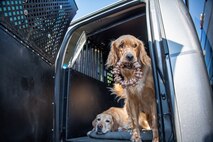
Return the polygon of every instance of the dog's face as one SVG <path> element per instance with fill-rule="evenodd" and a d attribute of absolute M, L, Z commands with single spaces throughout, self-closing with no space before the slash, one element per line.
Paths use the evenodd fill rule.
<path fill-rule="evenodd" d="M 125 65 L 128 65 L 125 67 L 131 69 L 131 66 L 127 66 L 136 61 L 137 61 L 137 57 L 139 56 L 139 44 L 138 40 L 133 37 L 131 38 L 126 37 L 128 36 L 124 36 L 122 37 L 121 37 L 116 40 L 112 43 L 113 49 L 114 47 L 117 52 L 118 60 Z"/>
<path fill-rule="evenodd" d="M 146 64 L 146 58 L 147 54 L 144 48 L 142 41 L 131 35 L 123 35 L 111 43 L 111 49 L 106 64 L 108 67 L 113 66 L 118 62 L 120 61 L 124 66 L 125 69 L 127 69 L 131 70 L 133 67 L 133 63 L 137 61 L 143 64 Z"/>
<path fill-rule="evenodd" d="M 116 131 L 114 130 L 118 128 L 118 127 L 116 122 L 112 116 L 108 114 L 102 114 L 104 113 L 97 115 L 95 119 L 92 123 L 92 124 L 94 128 L 96 133 L 99 134 L 104 134 L 111 131 Z"/>

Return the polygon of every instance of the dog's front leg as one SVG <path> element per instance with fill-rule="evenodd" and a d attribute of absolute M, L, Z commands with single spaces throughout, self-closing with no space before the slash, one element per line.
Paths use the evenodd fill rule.
<path fill-rule="evenodd" d="M 140 109 L 139 111 L 138 103 L 134 101 L 138 99 L 136 99 L 129 97 L 131 98 L 127 99 L 127 111 L 132 124 L 132 132 L 131 141 L 134 142 L 142 142 L 141 139 L 139 127 L 139 117 Z"/>

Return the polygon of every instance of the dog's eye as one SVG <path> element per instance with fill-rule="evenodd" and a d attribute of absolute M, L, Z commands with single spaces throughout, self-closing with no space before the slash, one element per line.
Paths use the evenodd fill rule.
<path fill-rule="evenodd" d="M 134 45 L 133 43 L 133 48 L 136 48 L 137 46 L 136 42 Z"/>
<path fill-rule="evenodd" d="M 98 118 L 97 121 L 100 121 L 102 119 Z"/>
<path fill-rule="evenodd" d="M 110 123 L 110 120 L 106 120 L 107 123 Z"/>
<path fill-rule="evenodd" d="M 124 47 L 124 43 L 122 41 L 121 44 L 120 43 L 119 48 L 123 48 Z"/>

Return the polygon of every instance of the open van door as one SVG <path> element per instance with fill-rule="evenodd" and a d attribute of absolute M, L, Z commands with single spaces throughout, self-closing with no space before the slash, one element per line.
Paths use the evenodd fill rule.
<path fill-rule="evenodd" d="M 168 93 L 169 102 L 173 121 L 174 134 L 177 141 L 213 141 L 213 128 L 211 127 L 213 123 L 213 113 L 212 109 L 213 107 L 212 92 L 208 78 L 207 71 L 205 67 L 205 63 L 203 57 L 203 53 L 191 18 L 187 8 L 182 1 L 170 1 L 160 0 L 155 2 L 150 0 L 149 2 L 150 6 L 150 28 L 149 30 L 153 44 L 152 48 L 156 54 L 155 57 L 158 57 L 159 66 L 157 66 L 157 71 L 159 78 L 164 78 L 168 80 L 165 83 L 167 87 L 165 88 Z M 165 97 L 163 92 L 160 97 Z"/>
<path fill-rule="evenodd" d="M 1 0 L 0 3 L 0 78 L 0 108 L 1 112 L 0 121 L 0 142 L 53 142 L 53 107 L 54 93 L 54 66 L 56 57 L 64 36 L 70 23 L 76 12 L 77 8 L 74 0 Z"/>

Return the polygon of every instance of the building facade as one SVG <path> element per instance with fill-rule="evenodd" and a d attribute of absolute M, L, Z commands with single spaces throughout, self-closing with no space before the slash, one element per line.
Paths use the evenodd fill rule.
<path fill-rule="evenodd" d="M 196 2 L 193 0 L 184 0 L 185 3 L 188 8 L 193 21 L 200 41 L 203 52 L 204 58 L 206 65 L 208 73 L 208 75 L 212 89 L 213 89 L 213 0 L 196 0 Z"/>

